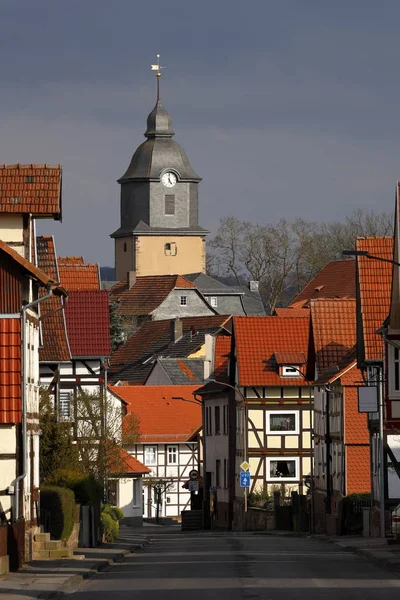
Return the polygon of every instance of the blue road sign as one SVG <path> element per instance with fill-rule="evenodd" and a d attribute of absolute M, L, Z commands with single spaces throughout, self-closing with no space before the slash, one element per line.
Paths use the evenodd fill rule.
<path fill-rule="evenodd" d="M 242 471 L 240 474 L 240 486 L 243 487 L 250 487 L 250 472 L 248 471 Z"/>

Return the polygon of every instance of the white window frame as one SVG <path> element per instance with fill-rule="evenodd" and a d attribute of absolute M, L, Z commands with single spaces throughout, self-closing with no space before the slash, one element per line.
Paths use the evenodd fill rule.
<path fill-rule="evenodd" d="M 132 503 L 133 508 L 140 508 L 142 504 L 142 493 L 141 480 L 137 479 L 133 479 L 133 505 Z"/>
<path fill-rule="evenodd" d="M 280 370 L 281 368 L 281 377 L 300 378 L 301 376 L 300 369 L 300 365 L 281 365 Z M 291 369 L 296 369 L 296 371 L 294 372 L 289 370 Z"/>
<path fill-rule="evenodd" d="M 298 435 L 300 429 L 299 425 L 300 421 L 300 417 L 299 412 L 301 411 L 295 410 L 284 410 L 274 411 L 266 411 L 266 434 L 271 435 Z M 270 427 L 270 416 L 283 415 L 287 415 L 295 415 L 295 430 L 286 431 L 284 430 L 272 430 Z"/>
<path fill-rule="evenodd" d="M 59 417 L 60 421 L 72 421 L 73 419 L 72 413 L 73 411 L 72 393 L 69 389 L 68 391 L 60 391 L 59 400 Z M 68 415 L 64 412 L 63 408 L 68 406 Z"/>
<path fill-rule="evenodd" d="M 182 295 L 181 297 L 180 295 L 180 306 L 187 306 L 188 304 L 188 297 L 186 295 Z"/>
<path fill-rule="evenodd" d="M 157 464 L 158 453 L 158 449 L 156 445 L 145 445 L 144 448 L 143 452 L 144 458 L 144 464 L 147 466 L 156 466 Z M 152 461 L 149 462 L 148 459 L 147 450 L 151 448 L 155 449 L 154 456 L 154 462 Z"/>
<path fill-rule="evenodd" d="M 300 481 L 300 461 L 299 457 L 280 455 L 281 456 L 266 457 L 266 482 L 296 482 Z M 271 477 L 270 472 L 270 466 L 272 461 L 281 461 L 283 462 L 294 461 L 295 465 L 295 477 Z"/>
<path fill-rule="evenodd" d="M 389 396 L 392 398 L 400 398 L 400 348 L 389 343 L 388 348 L 388 358 L 389 366 L 388 364 L 389 376 Z M 398 373 L 398 389 L 396 389 L 396 377 L 395 379 L 396 368 Z M 396 358 L 396 353 L 397 355 L 398 358 Z"/>
<path fill-rule="evenodd" d="M 217 308 L 218 304 L 218 298 L 214 296 L 211 296 L 210 299 L 210 303 L 211 307 L 216 308 Z"/>
<path fill-rule="evenodd" d="M 171 465 L 173 466 L 178 465 L 179 460 L 178 458 L 179 454 L 179 450 L 177 445 L 168 445 L 167 448 L 167 465 Z M 170 455 L 175 455 L 175 460 L 173 461 L 170 460 Z"/>

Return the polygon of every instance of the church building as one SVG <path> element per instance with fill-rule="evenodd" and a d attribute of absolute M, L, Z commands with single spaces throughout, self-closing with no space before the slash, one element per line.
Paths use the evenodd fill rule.
<path fill-rule="evenodd" d="M 206 272 L 205 237 L 208 232 L 198 225 L 198 185 L 201 179 L 192 168 L 184 150 L 173 138 L 174 134 L 171 118 L 162 105 L 157 92 L 157 103 L 147 118 L 146 140 L 136 149 L 126 173 L 117 181 L 121 186 L 121 225 L 111 236 L 115 241 L 115 276 L 118 281 L 127 278 L 127 272 L 135 272 L 138 277 L 156 275 L 193 273 Z"/>

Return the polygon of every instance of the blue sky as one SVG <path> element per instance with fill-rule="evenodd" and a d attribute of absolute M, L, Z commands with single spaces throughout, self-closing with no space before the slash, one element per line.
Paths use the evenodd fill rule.
<path fill-rule="evenodd" d="M 62 163 L 64 171 L 63 193 L 64 223 L 42 222 L 38 232 L 55 235 L 58 255 L 77 254 L 103 265 L 113 265 L 113 244 L 108 235 L 119 226 L 119 187 L 116 180 L 123 174 L 136 147 L 142 142 L 146 118 L 155 103 L 155 79 L 149 68 L 159 51 L 166 66 L 162 82 L 162 101 L 172 117 L 177 140 L 185 148 L 194 169 L 204 178 L 200 186 L 201 224 L 214 232 L 223 216 L 233 216 L 261 223 L 300 216 L 312 220 L 342 219 L 358 207 L 392 211 L 395 183 L 400 178 L 399 115 L 400 82 L 398 78 L 400 3 L 395 0 L 284 0 L 210 1 L 194 2 L 177 0 L 144 2 L 130 0 L 0 0 L 0 163 Z"/>

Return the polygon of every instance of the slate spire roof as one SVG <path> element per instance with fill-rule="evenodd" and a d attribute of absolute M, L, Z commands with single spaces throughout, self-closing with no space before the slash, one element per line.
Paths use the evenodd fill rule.
<path fill-rule="evenodd" d="M 169 114 L 166 110 L 162 105 L 159 98 L 154 108 L 148 116 L 147 121 L 147 129 L 144 135 L 148 138 L 168 137 L 170 138 L 175 134 L 172 128 L 172 120 Z"/>

